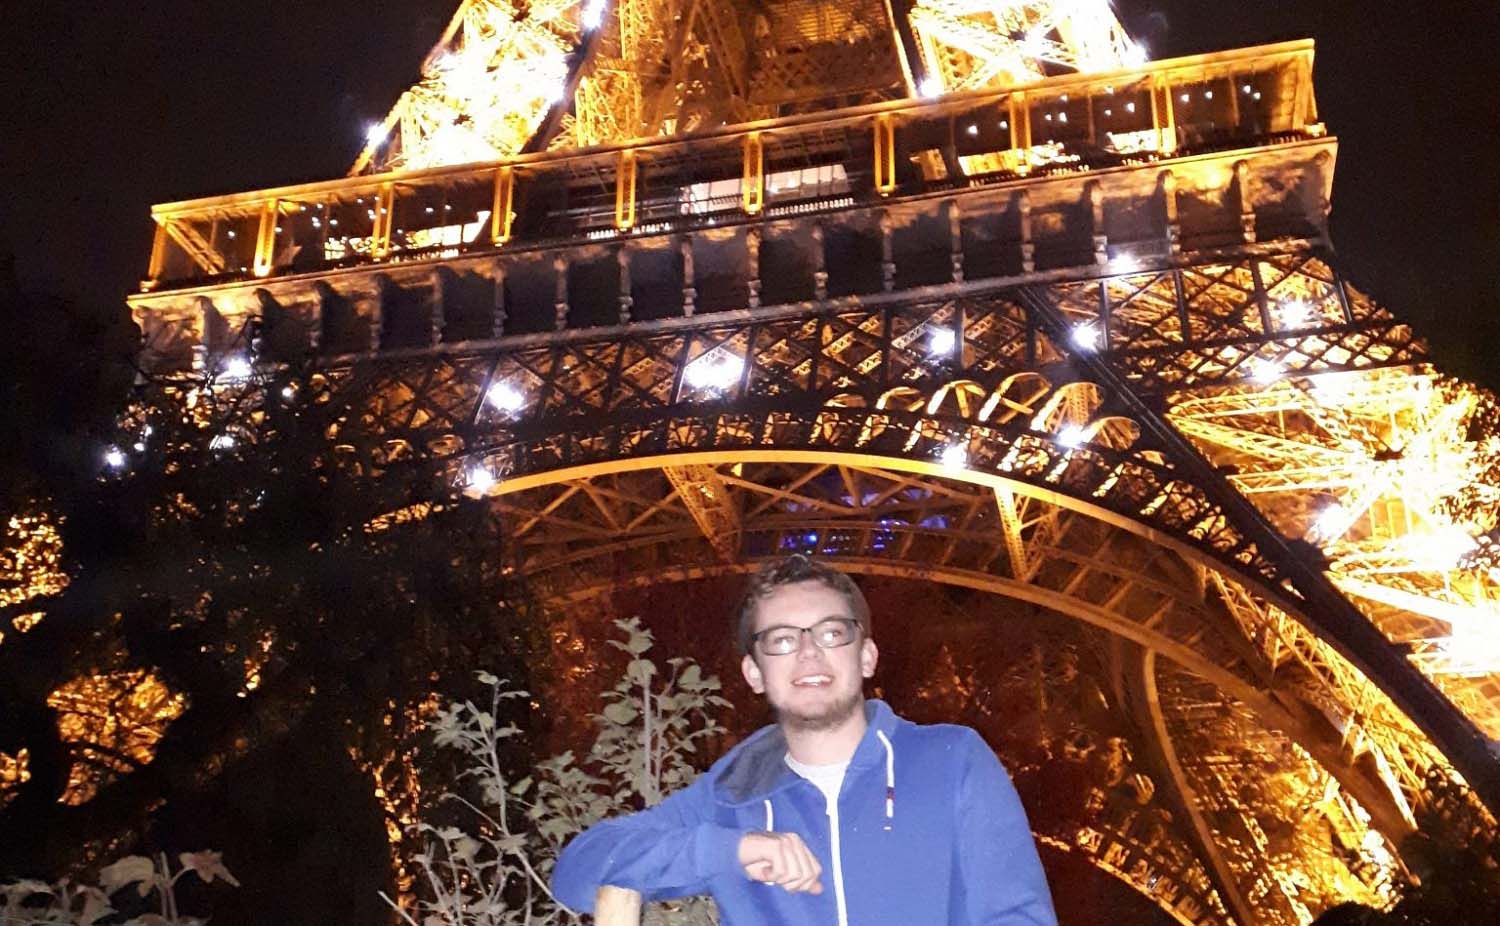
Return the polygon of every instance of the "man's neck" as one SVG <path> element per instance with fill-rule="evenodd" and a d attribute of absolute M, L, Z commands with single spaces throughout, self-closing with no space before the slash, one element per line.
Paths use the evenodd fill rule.
<path fill-rule="evenodd" d="M 863 738 L 868 726 L 864 704 L 845 721 L 835 728 L 810 730 L 782 724 L 782 731 L 786 739 L 788 752 L 794 760 L 807 765 L 831 765 L 849 761 Z"/>

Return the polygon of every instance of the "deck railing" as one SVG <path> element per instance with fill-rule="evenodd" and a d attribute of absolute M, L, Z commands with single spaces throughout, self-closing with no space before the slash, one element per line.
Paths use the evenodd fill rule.
<path fill-rule="evenodd" d="M 889 199 L 1050 174 L 1102 169 L 1220 150 L 1246 148 L 1320 134 L 1311 84 L 1311 40 L 1168 60 L 1110 74 L 1065 75 L 1005 90 L 957 93 L 930 100 L 907 100 L 729 127 L 694 136 L 645 139 L 619 147 L 539 153 L 503 162 L 356 177 L 155 206 L 156 237 L 143 290 L 197 286 L 358 266 L 456 256 L 516 246 L 533 246 L 686 230 L 763 215 L 771 219 Z"/>

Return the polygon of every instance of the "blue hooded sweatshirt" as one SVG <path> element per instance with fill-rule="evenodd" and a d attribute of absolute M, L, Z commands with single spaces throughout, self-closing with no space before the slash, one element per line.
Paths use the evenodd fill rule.
<path fill-rule="evenodd" d="M 552 877 L 556 898 L 578 912 L 591 912 L 599 885 L 633 888 L 651 901 L 708 892 L 717 903 L 725 926 L 1056 926 L 1050 895 L 1024 812 L 1008 775 L 986 743 L 970 728 L 951 725 L 918 725 L 897 717 L 884 702 L 865 702 L 869 725 L 848 766 L 836 806 L 830 809 L 820 789 L 788 768 L 785 737 L 776 725 L 762 729 L 737 746 L 692 784 L 645 812 L 601 822 L 575 838 L 562 852 Z M 822 894 L 794 893 L 749 879 L 738 861 L 738 844 L 746 831 L 796 831 L 822 865 Z"/>

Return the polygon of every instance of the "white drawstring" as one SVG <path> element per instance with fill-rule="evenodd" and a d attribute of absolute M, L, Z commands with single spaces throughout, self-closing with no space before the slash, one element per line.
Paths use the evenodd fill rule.
<path fill-rule="evenodd" d="M 765 809 L 765 831 L 770 832 L 774 831 L 774 814 L 771 802 L 768 798 L 763 801 Z"/>
<path fill-rule="evenodd" d="M 890 740 L 883 731 L 876 730 L 876 734 L 884 746 L 886 754 L 886 814 L 887 822 L 884 829 L 890 830 L 894 814 L 895 782 L 894 759 L 894 751 Z"/>

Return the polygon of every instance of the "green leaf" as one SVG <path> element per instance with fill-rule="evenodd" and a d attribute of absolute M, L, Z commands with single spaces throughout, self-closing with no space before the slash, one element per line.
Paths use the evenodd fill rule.
<path fill-rule="evenodd" d="M 615 702 L 606 706 L 603 710 L 603 715 L 611 722 L 623 726 L 631 723 L 638 717 L 638 711 L 631 704 L 624 702 Z"/>
<path fill-rule="evenodd" d="M 241 885 L 223 864 L 221 852 L 205 851 L 180 854 L 179 860 L 184 869 L 195 872 L 200 879 L 207 883 L 212 883 L 216 878 L 237 887 Z"/>
<path fill-rule="evenodd" d="M 152 881 L 155 875 L 155 869 L 151 859 L 143 856 L 134 855 L 127 856 L 100 870 L 99 875 L 99 884 L 106 894 L 111 894 L 129 885 Z"/>

